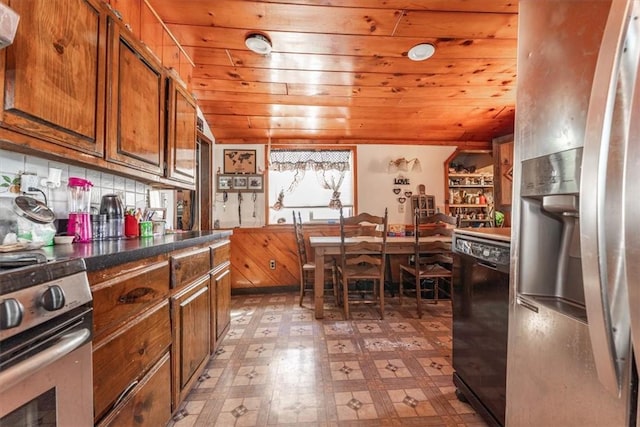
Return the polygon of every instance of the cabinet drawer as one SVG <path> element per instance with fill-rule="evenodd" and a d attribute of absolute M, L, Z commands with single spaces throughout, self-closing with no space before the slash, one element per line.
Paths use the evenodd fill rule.
<path fill-rule="evenodd" d="M 171 381 L 170 358 L 168 351 L 162 358 L 138 384 L 132 389 L 130 394 L 125 396 L 121 404 L 117 407 L 100 423 L 99 427 L 111 426 L 116 427 L 128 425 L 145 426 L 153 427 L 166 425 L 171 416 L 171 398 L 170 389 Z"/>
<path fill-rule="evenodd" d="M 171 344 L 171 329 L 169 313 L 169 304 L 166 300 L 159 304 L 132 321 L 128 326 L 109 336 L 105 339 L 95 344 L 93 356 L 94 390 L 94 408 L 96 419 L 100 418 L 115 402 L 117 398 L 133 381 L 142 377 L 145 373 L 167 350 Z"/>
<path fill-rule="evenodd" d="M 110 328 L 124 323 L 129 318 L 139 313 L 168 296 L 169 290 L 169 264 L 167 260 L 162 262 L 139 268 L 96 285 L 92 289 L 94 304 L 94 336 L 99 339 L 101 334 Z"/>
<path fill-rule="evenodd" d="M 193 280 L 209 272 L 211 268 L 209 248 L 207 247 L 184 253 L 173 255 L 171 257 L 171 287 L 176 288 L 187 284 Z"/>
<path fill-rule="evenodd" d="M 211 265 L 214 269 L 220 265 L 230 260 L 230 250 L 231 248 L 230 241 L 225 241 L 211 246 Z"/>

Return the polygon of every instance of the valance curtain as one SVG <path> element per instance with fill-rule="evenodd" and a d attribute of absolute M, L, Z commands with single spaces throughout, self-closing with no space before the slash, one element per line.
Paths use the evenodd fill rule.
<path fill-rule="evenodd" d="M 341 205 L 339 189 L 344 179 L 344 175 L 346 171 L 350 170 L 350 161 L 351 151 L 347 150 L 332 150 L 320 151 L 298 150 L 276 150 L 270 151 L 270 162 L 269 167 L 271 171 L 284 172 L 294 172 L 294 177 L 286 192 L 292 192 L 305 175 L 308 170 L 315 171 L 319 183 L 323 188 L 332 190 L 333 192 L 329 205 L 333 209 L 339 209 Z"/>

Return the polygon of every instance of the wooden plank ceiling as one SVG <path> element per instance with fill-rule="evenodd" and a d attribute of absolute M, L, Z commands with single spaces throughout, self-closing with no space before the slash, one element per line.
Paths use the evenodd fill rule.
<path fill-rule="evenodd" d="M 293 144 L 439 144 L 471 146 L 513 132 L 515 101 L 517 10 L 517 0 L 280 0 L 258 1 L 216 0 L 147 0 L 195 63 L 190 86 L 218 143 L 238 144 L 251 143 Z M 246 35 L 259 32 L 271 40 L 273 51 L 267 57 L 249 51 L 245 45 Z M 435 54 L 427 61 L 415 62 L 408 59 L 407 52 L 414 45 L 427 42 L 435 46 Z"/>

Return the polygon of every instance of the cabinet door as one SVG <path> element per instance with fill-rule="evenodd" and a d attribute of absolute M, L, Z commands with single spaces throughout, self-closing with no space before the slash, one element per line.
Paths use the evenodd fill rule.
<path fill-rule="evenodd" d="M 119 23 L 109 19 L 108 79 L 107 108 L 107 129 L 106 160 L 158 175 L 164 175 L 164 161 L 165 141 L 164 128 L 165 78 L 161 66 L 152 54 L 139 46 L 130 33 L 123 29 Z"/>
<path fill-rule="evenodd" d="M 167 150 L 167 177 L 172 179 L 194 184 L 196 177 L 196 104 L 194 98 L 179 84 L 173 79 L 169 79 L 168 131 Z"/>
<path fill-rule="evenodd" d="M 1 79 L 3 103 L 2 126 L 64 146 L 73 148 L 92 155 L 102 156 L 104 149 L 104 116 L 106 40 L 105 15 L 100 13 L 99 2 L 91 0 L 38 1 L 12 0 L 8 4 L 21 16 L 14 43 L 6 49 Z"/>
<path fill-rule="evenodd" d="M 163 357 L 135 387 L 131 389 L 130 394 L 123 396 L 121 403 L 114 408 L 98 425 L 98 427 L 119 427 L 129 425 L 148 426 L 165 426 L 171 417 L 171 401 L 170 386 L 171 382 L 169 353 L 167 352 Z"/>
<path fill-rule="evenodd" d="M 210 276 L 206 275 L 189 286 L 172 298 L 172 317 L 174 321 L 173 328 L 174 338 L 172 352 L 174 371 L 174 409 L 178 406 L 187 394 L 208 360 L 210 348 L 210 298 L 209 294 Z"/>
<path fill-rule="evenodd" d="M 231 279 L 230 270 L 228 269 L 216 276 L 215 280 L 216 294 L 216 337 L 218 342 L 221 340 L 228 329 L 230 324 L 230 313 L 231 291 Z"/>
<path fill-rule="evenodd" d="M 164 301 L 130 321 L 128 325 L 117 331 L 99 342 L 94 342 L 93 353 L 94 405 L 94 415 L 98 421 L 117 400 L 120 395 L 138 382 L 154 364 L 158 361 L 171 345 L 171 331 L 168 302 Z"/>
<path fill-rule="evenodd" d="M 495 175 L 494 180 L 494 197 L 495 209 L 505 214 L 505 226 L 509 226 L 512 200 L 513 168 L 513 155 L 514 143 L 513 134 L 505 137 L 497 138 L 493 141 L 494 171 Z"/>

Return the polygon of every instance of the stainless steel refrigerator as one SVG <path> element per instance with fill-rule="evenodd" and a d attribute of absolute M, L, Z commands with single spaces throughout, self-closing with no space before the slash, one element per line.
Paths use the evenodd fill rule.
<path fill-rule="evenodd" d="M 640 426 L 638 402 L 638 373 L 640 342 L 640 82 L 638 67 L 640 55 L 640 0 L 523 0 L 519 1 L 518 75 L 516 112 L 514 193 L 507 373 L 506 425 L 515 427 L 538 426 Z"/>

